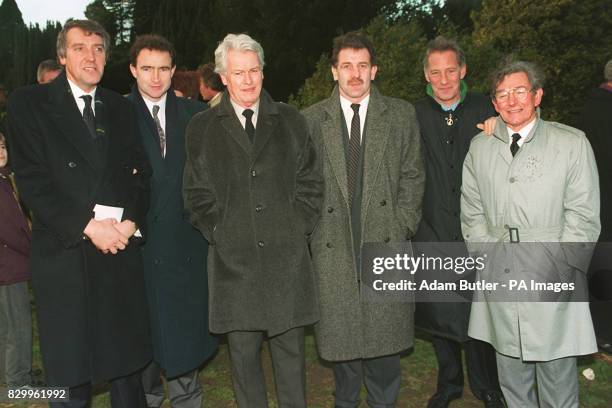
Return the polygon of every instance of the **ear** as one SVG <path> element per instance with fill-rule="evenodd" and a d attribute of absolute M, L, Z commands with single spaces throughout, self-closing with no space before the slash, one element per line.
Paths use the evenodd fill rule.
<path fill-rule="evenodd" d="M 59 57 L 59 61 L 61 65 L 65 66 L 66 64 L 66 58 L 65 56 L 63 57 Z"/>
<path fill-rule="evenodd" d="M 535 101 L 534 106 L 537 107 L 540 105 L 542 97 L 543 97 L 543 88 L 542 90 L 541 88 L 537 90 L 535 94 Z"/>
<path fill-rule="evenodd" d="M 371 68 L 370 79 L 371 80 L 373 81 L 375 78 L 377 71 L 377 65 L 373 65 Z"/>
<path fill-rule="evenodd" d="M 226 86 L 228 85 L 228 80 L 226 74 L 219 74 L 223 84 Z"/>
<path fill-rule="evenodd" d="M 464 79 L 465 76 L 467 72 L 467 65 L 463 65 L 460 70 L 460 79 Z"/>
<path fill-rule="evenodd" d="M 130 65 L 129 67 L 132 74 L 134 78 L 137 78 L 137 70 L 135 66 L 131 64 Z"/>
<path fill-rule="evenodd" d="M 423 73 L 424 71 L 424 76 L 427 82 L 429 83 L 431 82 L 429 76 L 428 72 L 426 68 L 424 68 Z"/>
<path fill-rule="evenodd" d="M 500 113 L 500 109 L 494 97 L 492 100 L 492 103 L 495 109 L 498 113 Z"/>
<path fill-rule="evenodd" d="M 333 66 L 332 65 L 331 69 L 333 77 L 335 81 L 338 81 L 338 72 L 337 67 Z"/>
<path fill-rule="evenodd" d="M 173 77 L 174 73 L 175 73 L 176 65 L 172 67 L 171 70 L 171 75 L 169 76 Z"/>

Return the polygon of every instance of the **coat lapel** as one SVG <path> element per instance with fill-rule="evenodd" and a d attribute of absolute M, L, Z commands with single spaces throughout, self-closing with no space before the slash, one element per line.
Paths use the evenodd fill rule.
<path fill-rule="evenodd" d="M 252 161 L 256 160 L 272 135 L 278 123 L 278 109 L 274 104 L 272 98 L 263 89 L 260 98 L 259 110 L 255 135 L 255 141 L 253 146 Z"/>
<path fill-rule="evenodd" d="M 362 214 L 366 214 L 366 206 L 370 199 L 370 195 L 376 181 L 378 173 L 389 138 L 388 136 L 390 127 L 389 121 L 385 118 L 385 112 L 387 108 L 381 96 L 376 87 L 372 85 L 369 104 L 365 124 L 365 140 L 363 178 L 363 189 Z"/>
<path fill-rule="evenodd" d="M 227 132 L 244 151 L 249 157 L 253 148 L 244 129 L 236 116 L 234 109 L 231 103 L 229 94 L 226 91 L 221 101 L 217 107 L 218 108 L 216 113 L 220 118 L 221 123 Z"/>
<path fill-rule="evenodd" d="M 321 129 L 323 137 L 323 142 L 332 168 L 343 197 L 348 206 L 348 198 L 347 175 L 345 146 L 342 131 L 342 118 L 338 87 L 336 86 L 331 96 L 326 102 L 325 110 L 326 115 L 321 125 Z"/>

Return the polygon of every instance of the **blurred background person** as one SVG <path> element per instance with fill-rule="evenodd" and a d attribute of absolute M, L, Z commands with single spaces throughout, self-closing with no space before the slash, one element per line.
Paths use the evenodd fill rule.
<path fill-rule="evenodd" d="M 199 75 L 197 71 L 181 70 L 182 71 L 176 70 L 172 79 L 172 86 L 176 95 L 177 96 L 197 100 L 199 97 Z"/>
<path fill-rule="evenodd" d="M 215 72 L 214 64 L 209 63 L 198 66 L 199 80 L 199 91 L 203 101 L 207 102 L 211 108 L 215 106 L 221 101 L 222 94 L 225 89 L 225 85 L 223 84 L 219 74 Z"/>
<path fill-rule="evenodd" d="M 54 80 L 62 71 L 62 67 L 56 60 L 52 59 L 42 60 L 37 69 L 37 83 L 42 84 L 48 83 Z"/>

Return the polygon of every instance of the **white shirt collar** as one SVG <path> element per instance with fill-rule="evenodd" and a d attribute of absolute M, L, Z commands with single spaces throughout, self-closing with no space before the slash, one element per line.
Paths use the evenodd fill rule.
<path fill-rule="evenodd" d="M 249 108 L 246 108 L 234 102 L 230 96 L 230 101 L 239 120 L 243 128 L 245 128 L 246 120 L 245 116 L 242 114 L 244 110 L 249 109 L 253 110 L 254 112 L 252 117 L 252 121 L 254 128 L 257 128 L 257 124 L 259 105 L 259 100 Z"/>
<path fill-rule="evenodd" d="M 80 97 L 84 95 L 88 95 L 92 96 L 92 109 L 95 116 L 95 96 L 97 88 L 96 86 L 91 92 L 86 92 L 84 91 L 69 79 L 68 78 L 68 83 L 70 87 L 73 96 L 82 116 L 85 105 L 85 101 Z"/>
<path fill-rule="evenodd" d="M 165 120 L 166 103 L 167 97 L 167 91 L 160 99 L 160 100 L 155 102 L 148 99 L 143 95 L 141 94 L 142 97 L 148 109 L 152 116 L 153 116 L 153 108 L 156 104 L 160 108 L 158 114 L 158 118 L 159 116 L 161 121 L 161 119 L 162 115 Z"/>
<path fill-rule="evenodd" d="M 509 127 L 507 127 L 507 131 L 509 136 L 509 146 L 512 142 L 512 138 L 511 136 L 515 133 L 521 134 L 521 138 L 518 140 L 517 144 L 520 146 L 518 147 L 522 146 L 526 139 L 529 134 L 535 125 L 537 118 L 537 117 L 533 119 L 533 120 L 518 131 L 514 131 Z"/>
<path fill-rule="evenodd" d="M 340 100 L 341 108 L 343 112 L 346 125 L 349 132 L 350 133 L 352 119 L 354 115 L 354 112 L 351 106 L 353 103 L 341 95 L 340 96 Z M 364 130 L 365 123 L 369 102 L 370 94 L 368 94 L 359 102 L 360 136 L 362 139 Z"/>

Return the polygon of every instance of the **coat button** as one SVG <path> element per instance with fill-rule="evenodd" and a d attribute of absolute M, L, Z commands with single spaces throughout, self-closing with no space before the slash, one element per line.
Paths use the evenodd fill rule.
<path fill-rule="evenodd" d="M 509 268 L 505 268 L 504 271 L 506 273 L 510 273 L 510 269 Z"/>
<path fill-rule="evenodd" d="M 452 140 L 446 140 L 446 144 L 450 144 L 449 145 L 454 143 L 454 141 Z"/>
<path fill-rule="evenodd" d="M 259 241 L 258 244 L 259 247 L 262 248 L 266 245 L 265 244 L 264 241 Z"/>
<path fill-rule="evenodd" d="M 327 248 L 332 248 L 333 245 L 329 242 L 327 242 L 326 245 Z"/>
<path fill-rule="evenodd" d="M 457 189 L 454 187 L 450 190 L 454 193 L 456 193 Z"/>
<path fill-rule="evenodd" d="M 257 174 L 256 170 L 252 170 L 251 172 L 251 176 L 254 177 L 258 176 L 257 175 Z"/>
<path fill-rule="evenodd" d="M 158 259 L 154 259 L 153 263 L 156 265 L 158 265 L 160 262 L 160 260 Z"/>
<path fill-rule="evenodd" d="M 73 168 L 77 167 L 77 164 L 76 163 L 71 161 L 72 162 L 68 162 L 68 167 Z"/>
<path fill-rule="evenodd" d="M 513 177 L 511 177 L 509 180 L 510 183 L 513 183 L 517 180 Z"/>
<path fill-rule="evenodd" d="M 380 205 L 383 206 L 385 206 L 387 204 L 386 200 L 382 200 L 381 202 L 380 200 Z"/>
<path fill-rule="evenodd" d="M 455 241 L 459 240 L 458 239 L 458 236 L 456 235 L 455 235 L 451 238 Z"/>
<path fill-rule="evenodd" d="M 334 210 L 334 208 L 332 207 L 328 207 L 327 210 L 328 213 L 332 213 Z"/>
<path fill-rule="evenodd" d="M 189 255 L 186 259 L 187 263 L 191 263 L 191 258 Z"/>
<path fill-rule="evenodd" d="M 262 205 L 258 205 L 255 207 L 255 211 L 259 213 L 260 212 L 263 210 L 263 206 Z"/>
<path fill-rule="evenodd" d="M 384 240 L 385 244 L 386 243 L 390 242 L 390 238 L 388 237 L 387 236 Z"/>

